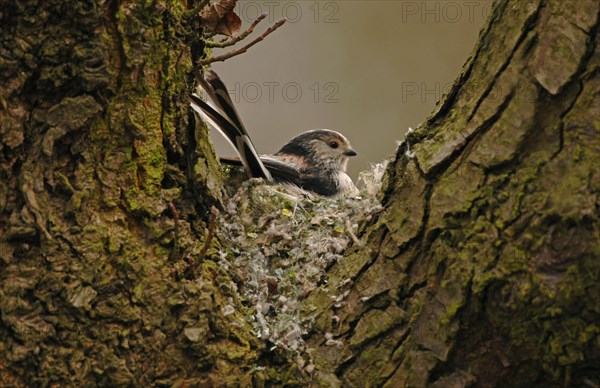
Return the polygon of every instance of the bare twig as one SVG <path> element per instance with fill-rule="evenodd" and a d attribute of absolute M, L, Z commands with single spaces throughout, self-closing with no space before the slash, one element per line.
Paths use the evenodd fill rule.
<path fill-rule="evenodd" d="M 208 232 L 204 243 L 200 253 L 199 257 L 203 259 L 211 244 L 214 234 L 216 226 L 216 219 L 219 212 L 217 208 L 213 205 L 211 208 L 211 213 L 208 226 Z"/>
<path fill-rule="evenodd" d="M 238 49 L 234 50 L 222 55 L 218 56 L 211 57 L 201 61 L 199 65 L 197 65 L 192 68 L 192 72 L 195 72 L 201 70 L 203 66 L 216 62 L 224 61 L 230 58 L 241 54 L 246 52 L 250 48 L 263 40 L 270 34 L 283 25 L 286 21 L 288 20 L 284 18 L 275 23 L 274 25 L 269 28 L 261 35 L 246 45 Z"/>
<path fill-rule="evenodd" d="M 205 43 L 206 47 L 215 48 L 223 48 L 231 46 L 244 39 L 253 32 L 255 27 L 267 16 L 267 13 L 262 13 L 264 14 L 259 15 L 246 31 L 230 39 L 228 37 L 226 40 L 218 42 L 212 41 L 206 41 Z"/>
<path fill-rule="evenodd" d="M 178 227 L 179 221 L 179 213 L 177 209 L 173 203 L 169 201 L 168 205 L 173 217 L 175 225 L 175 227 Z"/>

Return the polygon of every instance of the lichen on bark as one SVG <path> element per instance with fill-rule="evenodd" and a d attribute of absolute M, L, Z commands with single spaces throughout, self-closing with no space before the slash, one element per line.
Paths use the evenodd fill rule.
<path fill-rule="evenodd" d="M 330 271 L 329 284 L 334 287 L 349 275 L 353 281 L 345 305 L 339 307 L 330 302 L 326 291 L 315 292 L 306 302 L 319 305 L 321 329 L 330 330 L 333 315 L 340 326 L 333 332 L 338 348 L 333 351 L 321 333 L 310 339 L 323 384 L 403 386 L 493 386 L 498 385 L 597 384 L 598 342 L 598 219 L 597 150 L 599 129 L 598 2 L 581 2 L 581 8 L 572 7 L 572 2 L 520 2 L 500 1 L 495 4 L 488 26 L 483 30 L 477 47 L 449 94 L 424 124 L 408 136 L 414 158 L 407 155 L 406 144 L 401 145 L 388 172 L 388 187 L 383 189 L 384 209 L 377 221 L 365 231 L 366 247 L 351 252 L 347 259 L 364 264 L 348 272 L 349 264 L 341 264 Z M 381 324 L 369 324 L 378 315 Z M 392 325 L 385 317 L 394 317 Z"/>
<path fill-rule="evenodd" d="M 220 201 L 220 172 L 205 130 L 189 116 L 187 96 L 192 89 L 190 41 L 198 38 L 197 24 L 186 13 L 186 4 L 176 1 L 142 2 L 97 1 L 77 2 L 48 1 L 18 1 L 4 3 L 1 11 L 2 69 L 0 76 L 2 134 L 0 224 L 0 309 L 2 313 L 0 328 L 0 382 L 14 386 L 66 383 L 75 385 L 220 384 L 252 370 L 250 360 L 257 360 L 261 346 L 244 320 L 225 318 L 221 308 L 230 302 L 217 282 L 230 276 L 201 254 L 207 233 L 208 209 Z"/>

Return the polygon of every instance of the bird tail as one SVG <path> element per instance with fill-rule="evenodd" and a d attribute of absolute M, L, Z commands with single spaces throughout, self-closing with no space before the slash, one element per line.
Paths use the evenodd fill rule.
<path fill-rule="evenodd" d="M 237 152 L 243 165 L 250 176 L 264 178 L 268 180 L 272 180 L 271 175 L 261 160 L 248 134 L 241 121 L 224 83 L 220 79 L 216 73 L 212 71 L 207 71 L 205 80 L 198 76 L 200 84 L 216 107 L 210 105 L 195 94 L 190 95 L 190 106 L 206 120 L 214 126 L 231 144 Z"/>

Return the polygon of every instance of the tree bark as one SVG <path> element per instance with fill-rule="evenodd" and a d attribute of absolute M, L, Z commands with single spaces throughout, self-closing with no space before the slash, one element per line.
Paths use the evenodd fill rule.
<path fill-rule="evenodd" d="M 187 96 L 194 86 L 189 71 L 205 53 L 193 2 L 163 1 L 31 1 L 9 1 L 0 8 L 0 143 L 0 381 L 4 386 L 51 385 L 156 385 L 163 386 L 298 384 L 361 386 L 600 385 L 599 209 L 598 135 L 600 131 L 599 1 L 498 1 L 474 51 L 455 84 L 428 120 L 405 140 L 388 169 L 381 197 L 383 210 L 364 227 L 361 238 L 366 244 L 352 249 L 328 274 L 329 287 L 315 290 L 304 303 L 314 312 L 315 326 L 307 339 L 316 368 L 310 381 L 287 359 L 271 359 L 246 320 L 251 313 L 242 305 L 229 273 L 213 259 L 220 239 L 211 239 L 211 208 L 221 206 L 221 174 L 205 128 L 196 123 L 187 106 Z"/>
<path fill-rule="evenodd" d="M 349 252 L 347 260 L 330 271 L 329 288 L 337 294 L 349 292 L 343 304 L 332 302 L 328 292 L 313 292 L 307 303 L 320 307 L 316 333 L 311 339 L 316 365 L 325 384 L 340 383 L 344 386 L 585 386 L 596 386 L 600 383 L 599 311 L 599 233 L 598 212 L 600 187 L 599 160 L 600 104 L 599 1 L 498 1 L 474 51 L 452 89 L 428 120 L 400 145 L 382 193 L 384 211 L 365 231 L 366 247 Z M 335 347 L 323 339 L 326 332 L 334 333 Z"/>
<path fill-rule="evenodd" d="M 232 291 L 218 285 L 229 275 L 203 256 L 210 207 L 220 199 L 220 171 L 205 129 L 196 125 L 187 104 L 193 81 L 189 71 L 202 52 L 198 22 L 189 13 L 185 2 L 173 1 L 4 1 L 0 11 L 2 44 L 0 83 L 1 120 L 0 247 L 0 386 L 63 385 L 166 385 L 238 379 L 244 366 L 256 360 L 261 345 L 245 326 L 240 327 L 221 311 Z"/>

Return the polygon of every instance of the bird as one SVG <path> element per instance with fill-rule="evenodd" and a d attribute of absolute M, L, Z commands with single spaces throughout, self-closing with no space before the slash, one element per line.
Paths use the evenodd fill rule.
<path fill-rule="evenodd" d="M 352 194 L 356 194 L 358 190 L 346 172 L 349 158 L 358 155 L 347 138 L 337 131 L 326 129 L 315 129 L 304 132 L 291 139 L 276 153 L 269 155 L 259 155 L 239 116 L 223 82 L 214 71 L 208 70 L 203 78 L 197 77 L 198 82 L 213 104 L 212 106 L 194 93 L 190 94 L 190 107 L 218 130 L 229 142 L 237 152 L 239 158 L 219 158 L 223 164 L 243 166 L 250 178 L 262 178 L 270 182 L 284 183 L 300 188 L 302 192 L 314 193 L 327 197 Z"/>

